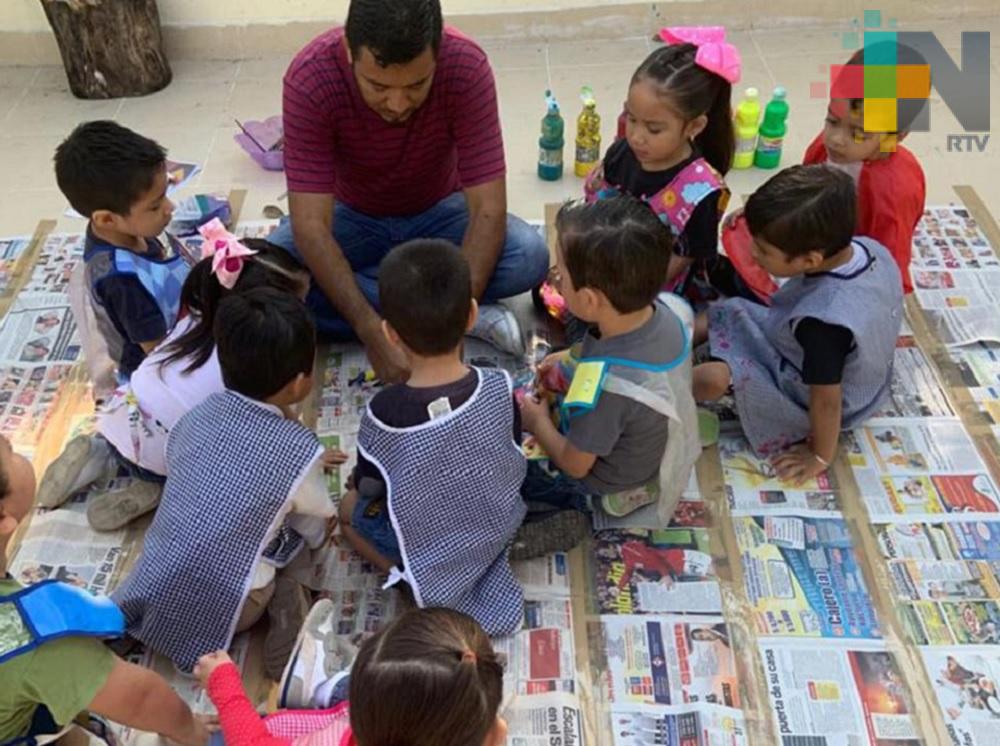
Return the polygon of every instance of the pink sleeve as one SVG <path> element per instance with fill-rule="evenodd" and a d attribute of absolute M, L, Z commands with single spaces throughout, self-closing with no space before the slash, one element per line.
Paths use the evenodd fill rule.
<path fill-rule="evenodd" d="M 494 76 L 487 58 L 483 55 L 475 67 L 462 70 L 459 86 L 461 90 L 452 114 L 453 130 L 458 156 L 458 172 L 462 186 L 466 188 L 488 183 L 504 176 L 506 172 L 505 159 Z"/>
<path fill-rule="evenodd" d="M 209 697 L 217 709 L 222 732 L 226 746 L 289 746 L 292 742 L 287 739 L 274 737 L 268 731 L 263 721 L 250 702 L 243 688 L 239 670 L 234 664 L 230 663 L 217 667 L 210 677 L 206 687 Z"/>

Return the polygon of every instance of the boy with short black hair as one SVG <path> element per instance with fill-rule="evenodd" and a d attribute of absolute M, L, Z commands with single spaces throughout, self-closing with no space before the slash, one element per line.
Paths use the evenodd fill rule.
<path fill-rule="evenodd" d="M 59 583 L 45 582 L 25 588 L 6 573 L 6 558 L 10 542 L 20 522 L 31 513 L 34 502 L 34 475 L 29 461 L 13 451 L 8 440 L 0 436 L 0 681 L 0 744 L 56 735 L 84 710 L 140 730 L 159 733 L 172 740 L 190 746 L 200 746 L 208 741 L 208 731 L 162 677 L 151 670 L 125 662 L 103 645 L 99 638 L 119 636 L 123 633 L 121 615 L 110 603 Z"/>
<path fill-rule="evenodd" d="M 379 283 L 384 335 L 405 357 L 412 372 L 407 382 L 383 389 L 372 400 L 362 420 L 358 441 L 358 463 L 351 490 L 340 504 L 342 533 L 361 555 L 390 575 L 390 582 L 407 581 L 419 606 L 446 606 L 472 615 L 492 635 L 508 634 L 521 626 L 524 597 L 508 563 L 509 545 L 526 511 L 518 492 L 525 473 L 525 459 L 515 439 L 521 435 L 507 372 L 466 366 L 461 357 L 462 337 L 476 321 L 477 305 L 472 296 L 469 266 L 456 246 L 440 239 L 413 240 L 394 249 L 380 265 Z"/>
<path fill-rule="evenodd" d="M 127 379 L 147 354 L 163 339 L 177 320 L 181 288 L 189 268 L 183 256 L 169 256 L 157 238 L 169 224 L 174 206 L 166 196 L 168 181 L 164 149 L 160 145 L 110 120 L 82 123 L 58 147 L 55 154 L 56 181 L 73 208 L 89 220 L 85 248 L 86 278 L 101 334 L 106 338 L 110 355 L 117 364 L 120 378 Z"/>
<path fill-rule="evenodd" d="M 749 198 L 744 212 L 753 240 L 754 260 L 772 276 L 788 279 L 772 298 L 770 308 L 737 297 L 715 305 L 699 320 L 697 337 L 709 338 L 712 360 L 694 368 L 694 391 L 696 400 L 717 400 L 732 387 L 743 430 L 755 451 L 774 458 L 776 471 L 782 478 L 800 482 L 824 472 L 836 455 L 840 430 L 856 426 L 879 409 L 889 392 L 896 341 L 902 318 L 902 287 L 897 266 L 887 249 L 872 238 L 854 236 L 856 200 L 851 177 L 826 165 L 795 166 L 772 177 Z"/>
<path fill-rule="evenodd" d="M 591 511 L 598 503 L 607 514 L 620 517 L 657 502 L 652 525 L 666 525 L 689 478 L 691 469 L 700 452 L 695 408 L 690 389 L 690 344 L 685 319 L 690 323 L 690 310 L 686 302 L 668 293 L 658 296 L 672 252 L 673 236 L 644 203 L 632 197 L 622 196 L 587 204 L 568 204 L 561 209 L 555 223 L 558 232 L 557 283 L 571 313 L 591 326 L 570 364 L 575 365 L 568 388 L 550 383 L 557 360 L 552 357 L 542 364 L 540 382 L 559 404 L 559 426 L 551 418 L 547 397 L 524 397 L 521 408 L 525 429 L 533 433 L 556 469 L 552 474 L 533 461 L 521 492 L 526 501 L 545 503 L 555 508 Z"/>
<path fill-rule="evenodd" d="M 225 298 L 218 306 L 214 326 L 219 362 L 227 391 L 211 395 L 182 418 L 170 432 L 167 445 L 167 481 L 158 511 L 147 533 L 141 559 L 114 596 L 127 618 L 129 634 L 170 658 L 184 671 L 190 671 L 205 650 L 227 650 L 235 633 L 250 628 L 268 608 L 271 620 L 265 647 L 265 673 L 278 679 L 310 603 L 302 588 L 280 570 L 307 544 L 316 548 L 325 542 L 333 511 L 323 475 L 324 464 L 342 461 L 338 454 L 325 454 L 314 433 L 295 420 L 293 407 L 311 393 L 316 333 L 308 310 L 295 295 L 273 288 L 259 288 Z"/>

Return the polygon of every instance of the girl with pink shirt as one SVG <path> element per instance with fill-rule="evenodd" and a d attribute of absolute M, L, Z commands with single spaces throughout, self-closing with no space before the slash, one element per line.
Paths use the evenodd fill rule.
<path fill-rule="evenodd" d="M 349 698 L 326 710 L 283 710 L 261 719 L 243 689 L 240 673 L 227 654 L 220 651 L 201 657 L 195 670 L 217 710 L 225 746 L 501 746 L 506 742 L 507 724 L 498 714 L 502 696 L 502 668 L 484 630 L 471 617 L 450 609 L 428 608 L 409 610 L 362 644 L 350 673 Z"/>

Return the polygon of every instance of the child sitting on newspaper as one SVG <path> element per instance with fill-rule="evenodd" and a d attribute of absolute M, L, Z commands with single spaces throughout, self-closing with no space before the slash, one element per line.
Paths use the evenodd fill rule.
<path fill-rule="evenodd" d="M 410 609 L 363 643 L 348 676 L 342 676 L 335 687 L 330 687 L 324 657 L 331 641 L 319 639 L 301 647 L 297 663 L 308 677 L 306 701 L 299 704 L 320 709 L 286 709 L 261 719 L 244 691 L 237 667 L 223 650 L 201 657 L 195 670 L 218 711 L 222 732 L 213 737 L 213 744 L 232 746 L 291 746 L 295 744 L 325 744 L 347 746 L 416 743 L 438 746 L 503 746 L 507 737 L 507 724 L 499 714 L 503 691 L 503 669 L 483 628 L 471 618 L 448 608 Z M 310 613 L 303 635 L 323 621 L 317 614 L 329 616 L 333 605 L 328 600 L 319 602 Z M 309 650 L 308 660 L 301 655 Z"/>
<path fill-rule="evenodd" d="M 59 145 L 54 156 L 57 184 L 74 209 L 88 219 L 84 257 L 87 284 L 100 331 L 117 366 L 119 379 L 127 380 L 149 352 L 162 340 L 177 321 L 182 285 L 190 267 L 182 255 L 169 256 L 157 238 L 169 224 L 174 207 L 166 195 L 168 181 L 164 149 L 159 144 L 112 121 L 94 121 L 81 124 Z"/>
<path fill-rule="evenodd" d="M 571 314 L 592 326 L 570 360 L 571 377 L 566 390 L 550 372 L 567 354 L 558 353 L 543 361 L 535 394 L 522 398 L 521 411 L 525 429 L 533 434 L 556 470 L 550 472 L 538 462 L 531 461 L 521 494 L 529 504 L 544 504 L 546 509 L 591 511 L 599 507 L 612 516 L 624 516 L 652 503 L 657 503 L 651 526 L 667 524 L 700 452 L 695 406 L 691 394 L 690 333 L 682 318 L 692 319 L 688 303 L 666 292 L 658 299 L 673 240 L 670 232 L 640 200 L 621 195 L 589 204 L 567 204 L 557 215 L 558 247 L 554 276 Z M 559 424 L 554 423 L 548 402 L 556 398 Z"/>
<path fill-rule="evenodd" d="M 218 220 L 204 227 L 203 259 L 192 268 L 181 292 L 181 305 L 186 313 L 158 347 L 140 363 L 128 383 L 120 387 L 97 419 L 97 435 L 77 435 L 47 468 L 38 489 L 38 504 L 46 508 L 57 508 L 78 491 L 113 474 L 122 466 L 133 477 L 123 487 L 113 484 L 92 493 L 87 503 L 87 518 L 97 531 L 113 531 L 157 507 L 167 471 L 166 455 L 167 435 L 180 418 L 210 395 L 224 390 L 212 328 L 217 306 L 228 295 L 270 286 L 303 298 L 309 287 L 309 276 L 291 255 L 260 239 L 241 240 L 226 231 Z M 236 256 L 244 259 L 239 273 L 228 272 L 225 265 Z"/>
<path fill-rule="evenodd" d="M 469 267 L 457 247 L 443 240 L 415 240 L 393 250 L 381 264 L 378 281 L 386 338 L 406 356 L 412 374 L 406 383 L 385 388 L 373 398 L 362 420 L 358 437 L 358 463 L 353 480 L 354 489 L 346 494 L 340 507 L 342 533 L 360 555 L 390 575 L 390 583 L 407 581 L 419 606 L 448 606 L 472 615 L 491 635 L 509 634 L 520 626 L 523 616 L 523 594 L 508 561 L 509 546 L 526 510 L 518 492 L 525 473 L 525 459 L 515 439 L 520 436 L 510 377 L 503 369 L 466 367 L 460 354 L 463 337 L 476 321 L 477 305 L 472 297 Z"/>
<path fill-rule="evenodd" d="M 924 212 L 926 188 L 924 173 L 915 155 L 901 144 L 910 130 L 926 109 L 930 90 L 930 69 L 922 54 L 912 48 L 894 41 L 868 43 L 835 72 L 831 86 L 831 98 L 822 130 L 808 147 L 802 164 L 827 164 L 850 175 L 855 185 L 857 204 L 855 234 L 870 237 L 888 248 L 899 269 L 904 293 L 913 292 L 910 271 L 913 234 Z M 728 286 L 727 292 L 768 303 L 779 284 L 752 260 L 751 241 L 745 222 L 736 214 L 727 219 L 723 240 L 729 260 L 739 274 L 736 286 L 721 279 L 720 287 Z M 917 85 L 904 99 L 893 103 L 891 121 L 881 121 L 875 113 L 865 111 L 864 81 L 866 59 L 868 65 L 887 64 L 903 66 L 919 75 L 908 77 L 908 85 Z M 714 279 L 719 280 L 729 262 L 719 263 Z M 892 60 L 884 63 L 872 63 L 873 59 Z M 920 70 L 926 71 L 926 77 L 919 78 Z"/>
<path fill-rule="evenodd" d="M 903 313 L 900 272 L 889 251 L 874 239 L 854 236 L 856 201 L 852 177 L 827 165 L 795 166 L 772 177 L 749 198 L 745 211 L 756 262 L 774 277 L 789 278 L 773 296 L 770 308 L 738 297 L 719 303 L 698 319 L 696 337 L 709 339 L 711 360 L 694 369 L 694 393 L 698 401 L 717 400 L 731 388 L 744 432 L 757 454 L 775 457 L 773 463 L 780 478 L 800 482 L 824 472 L 836 455 L 840 430 L 854 427 L 880 409 L 889 392 L 895 348 Z"/>
<path fill-rule="evenodd" d="M 125 629 L 122 614 L 109 601 L 57 581 L 44 581 L 24 589 L 6 573 L 6 558 L 10 542 L 20 522 L 33 511 L 34 475 L 29 461 L 14 453 L 8 440 L 0 436 L 0 682 L 0 743 L 24 742 L 55 737 L 86 711 L 143 731 L 154 732 L 181 744 L 203 746 L 208 740 L 208 730 L 164 679 L 151 670 L 123 661 L 102 644 L 101 638 L 121 637 Z"/>
<path fill-rule="evenodd" d="M 240 293 L 261 287 L 271 287 L 303 297 L 308 288 L 308 276 L 291 255 L 258 238 L 241 241 L 227 232 L 218 220 L 204 227 L 203 259 L 193 267 L 182 289 L 181 303 L 186 313 L 155 351 L 143 360 L 127 384 L 121 386 L 98 417 L 96 435 L 77 435 L 48 467 L 40 483 L 38 501 L 44 508 L 57 508 L 76 492 L 118 472 L 120 466 L 132 477 L 123 487 L 113 484 L 90 493 L 86 514 L 92 527 L 101 531 L 114 531 L 157 506 L 166 472 L 166 442 L 168 433 L 182 416 L 213 393 L 224 391 L 212 328 L 218 303 L 233 293 Z M 226 263 L 235 257 L 245 258 L 239 273 L 226 272 Z"/>
<path fill-rule="evenodd" d="M 235 633 L 248 629 L 268 610 L 271 622 L 265 646 L 265 672 L 275 678 L 281 673 L 309 603 L 304 590 L 285 573 L 279 573 L 306 543 L 316 548 L 325 542 L 333 509 L 323 475 L 324 451 L 314 433 L 296 421 L 291 409 L 311 392 L 316 332 L 309 311 L 294 294 L 264 287 L 226 297 L 218 306 L 214 326 L 217 353 L 226 392 L 213 394 L 185 415 L 171 431 L 167 444 L 168 477 L 159 508 L 146 535 L 142 556 L 131 574 L 113 594 L 127 618 L 129 635 L 170 658 L 182 671 L 190 671 L 203 651 L 228 648 Z"/>

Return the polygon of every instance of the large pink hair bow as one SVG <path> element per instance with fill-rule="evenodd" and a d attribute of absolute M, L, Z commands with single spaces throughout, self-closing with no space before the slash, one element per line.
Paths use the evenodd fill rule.
<path fill-rule="evenodd" d="M 212 258 L 212 270 L 221 285 L 230 290 L 234 287 L 241 273 L 245 259 L 257 253 L 241 243 L 236 236 L 227 231 L 220 219 L 216 218 L 198 228 L 204 239 L 201 252 L 202 259 Z"/>
<path fill-rule="evenodd" d="M 726 29 L 721 26 L 702 26 L 700 27 L 669 27 L 661 29 L 659 36 L 666 44 L 678 44 L 689 43 L 698 47 L 695 62 L 701 67 L 720 76 L 732 84 L 738 82 L 741 76 L 741 57 L 738 49 L 726 41 Z"/>

